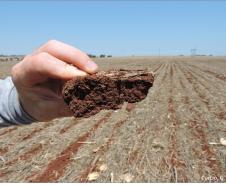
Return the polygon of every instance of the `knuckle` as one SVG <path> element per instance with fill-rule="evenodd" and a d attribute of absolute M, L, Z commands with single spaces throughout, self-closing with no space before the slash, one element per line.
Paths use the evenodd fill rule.
<path fill-rule="evenodd" d="M 45 52 L 41 52 L 41 53 L 36 54 L 38 55 L 33 56 L 33 57 L 32 61 L 35 62 L 40 62 L 48 58 L 49 58 L 49 54 Z"/>
<path fill-rule="evenodd" d="M 17 73 L 17 65 L 14 65 L 11 70 L 11 73 L 12 77 L 16 77 L 15 76 Z"/>
<path fill-rule="evenodd" d="M 19 64 L 17 64 L 13 66 L 11 70 L 11 76 L 14 83 L 16 86 L 16 84 L 18 80 L 19 74 L 18 76 L 19 71 L 20 73 Z"/>
<path fill-rule="evenodd" d="M 58 42 L 57 40 L 52 39 L 48 41 L 45 46 L 47 47 L 51 47 L 55 46 Z"/>
<path fill-rule="evenodd" d="M 31 60 L 32 59 L 32 55 L 26 55 L 21 62 L 20 62 L 13 66 L 10 72 L 11 72 L 12 79 L 14 79 L 14 81 L 18 78 L 22 70 L 23 72 Z"/>
<path fill-rule="evenodd" d="M 45 52 L 40 52 L 42 53 L 39 53 L 35 55 L 32 56 L 26 66 L 26 68 L 33 69 L 38 70 L 36 71 L 40 70 L 40 66 L 45 66 L 45 64 L 49 57 L 49 54 Z"/>

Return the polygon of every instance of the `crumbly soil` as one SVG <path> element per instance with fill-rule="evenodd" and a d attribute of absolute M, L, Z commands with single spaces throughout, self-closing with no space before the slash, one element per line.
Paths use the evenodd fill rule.
<path fill-rule="evenodd" d="M 68 105 L 70 109 L 73 113 L 74 117 L 89 117 L 96 114 L 102 110 L 115 110 L 121 108 L 124 102 L 133 103 L 138 102 L 144 99 L 147 95 L 149 90 L 153 85 L 154 78 L 154 74 L 145 70 L 127 70 L 119 69 L 121 70 L 100 71 L 94 74 L 83 77 L 78 77 L 74 79 L 70 80 L 64 84 L 63 88 L 62 93 L 64 100 Z"/>

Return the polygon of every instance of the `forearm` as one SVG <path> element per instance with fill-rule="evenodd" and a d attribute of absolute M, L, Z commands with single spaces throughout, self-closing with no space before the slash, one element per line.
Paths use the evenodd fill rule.
<path fill-rule="evenodd" d="M 6 79 L 2 80 L 0 80 L 0 127 L 12 125 L 21 124 L 28 124 L 36 121 L 27 113 L 25 111 L 20 103 L 17 91 L 11 79 L 11 77 L 7 77 Z"/>

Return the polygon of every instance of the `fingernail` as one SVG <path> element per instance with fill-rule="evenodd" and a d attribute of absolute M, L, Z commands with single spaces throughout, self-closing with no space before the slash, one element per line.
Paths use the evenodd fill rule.
<path fill-rule="evenodd" d="M 92 61 L 87 61 L 86 66 L 87 67 L 89 71 L 95 72 L 96 71 L 98 67 L 96 63 Z"/>

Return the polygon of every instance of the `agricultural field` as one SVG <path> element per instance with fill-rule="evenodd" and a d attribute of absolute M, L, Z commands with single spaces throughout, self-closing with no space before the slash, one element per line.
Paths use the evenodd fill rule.
<path fill-rule="evenodd" d="M 220 57 L 133 57 L 129 58 L 118 58 L 96 59 L 101 70 L 116 68 L 137 69 L 147 68 L 155 73 L 155 81 L 146 99 L 133 105 L 125 103 L 121 110 L 109 111 L 102 111 L 94 116 L 84 119 L 66 118 L 56 119 L 50 122 L 38 123 L 22 126 L 13 126 L 0 129 L 0 182 L 226 182 L 226 146 L 220 145 L 220 138 L 226 138 L 226 58 Z M 3 78 L 9 74 L 10 69 L 15 62 L 2 62 L 0 66 L 0 78 Z"/>

